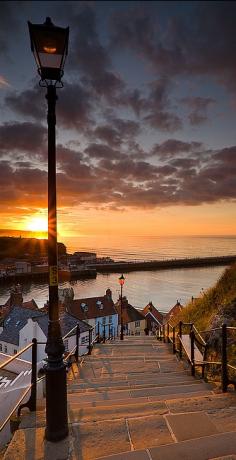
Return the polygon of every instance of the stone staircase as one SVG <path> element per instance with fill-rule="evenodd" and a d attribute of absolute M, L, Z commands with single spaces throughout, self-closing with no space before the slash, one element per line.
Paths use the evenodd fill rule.
<path fill-rule="evenodd" d="M 105 344 L 96 345 L 91 356 L 86 357 L 81 367 L 73 366 L 68 379 L 68 409 L 70 428 L 70 435 L 66 440 L 56 443 L 44 441 L 45 410 L 42 404 L 38 411 L 23 418 L 20 428 L 16 433 L 4 456 L 4 460 L 96 460 L 187 460 L 236 459 L 236 404 L 236 392 L 224 394 L 217 392 L 212 386 L 192 377 L 170 350 L 168 345 L 157 341 L 151 337 L 125 337 L 124 342 L 116 341 Z"/>

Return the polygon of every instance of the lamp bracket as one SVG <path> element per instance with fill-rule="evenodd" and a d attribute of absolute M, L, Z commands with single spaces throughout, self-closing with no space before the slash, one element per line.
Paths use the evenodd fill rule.
<path fill-rule="evenodd" d="M 63 88 L 64 86 L 62 81 L 43 80 L 41 79 L 39 82 L 39 86 L 42 87 L 54 86 L 59 89 Z"/>

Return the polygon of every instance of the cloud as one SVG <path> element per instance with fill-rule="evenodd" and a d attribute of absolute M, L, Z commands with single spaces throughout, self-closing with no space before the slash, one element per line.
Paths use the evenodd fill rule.
<path fill-rule="evenodd" d="M 213 98 L 207 97 L 201 97 L 197 96 L 199 97 L 193 97 L 183 98 L 182 101 L 191 111 L 188 117 L 191 125 L 199 125 L 207 121 L 208 117 L 207 115 L 207 111 L 210 105 L 214 104 L 216 102 Z"/>
<path fill-rule="evenodd" d="M 74 13 L 73 23 L 76 24 L 76 33 L 74 39 L 72 39 L 71 53 L 69 65 L 72 70 L 79 71 L 82 76 L 82 80 L 88 87 L 92 89 L 97 96 L 104 97 L 110 102 L 119 101 L 119 95 L 125 87 L 125 84 L 119 74 L 112 69 L 112 61 L 108 51 L 101 42 L 97 29 L 95 10 L 86 5 Z"/>
<path fill-rule="evenodd" d="M 119 158 L 121 154 L 119 150 L 115 150 L 105 144 L 100 144 L 92 143 L 85 149 L 85 153 L 90 157 L 97 158 L 106 158 L 117 159 Z"/>
<path fill-rule="evenodd" d="M 134 142 L 135 138 L 141 131 L 139 123 L 132 120 L 128 120 L 119 118 L 109 118 L 109 124 L 97 126 L 93 132 L 94 137 L 99 140 L 104 141 L 110 146 L 117 147 L 124 143 L 128 141 Z"/>
<path fill-rule="evenodd" d="M 1 3 L 0 27 L 0 57 L 2 57 L 10 59 L 9 47 L 12 42 L 15 41 L 19 31 L 19 13 L 18 15 L 19 9 L 24 8 L 25 1 L 19 2 L 21 1 L 7 2 L 7 1 Z"/>
<path fill-rule="evenodd" d="M 46 101 L 44 101 L 42 91 L 38 84 L 33 87 L 35 88 L 25 90 L 20 93 L 15 91 L 9 93 L 5 98 L 5 106 L 9 108 L 18 114 L 26 116 L 38 121 L 42 121 L 45 117 L 46 111 Z"/>
<path fill-rule="evenodd" d="M 76 83 L 69 83 L 65 82 L 66 91 L 57 91 L 58 100 L 57 103 L 56 112 L 59 125 L 65 128 L 77 128 L 84 131 L 90 126 L 91 122 L 90 113 L 92 110 L 91 94 L 81 85 Z M 47 103 L 45 99 L 46 93 L 45 87 L 42 89 L 39 85 L 35 85 L 33 89 L 29 90 L 25 90 L 20 93 L 13 92 L 6 96 L 5 101 L 5 106 L 11 108 L 14 112 L 32 118 L 37 121 L 46 121 L 47 111 Z"/>
<path fill-rule="evenodd" d="M 119 150 L 112 150 L 106 145 L 96 145 L 91 144 L 85 153 L 58 145 L 57 192 L 59 207 L 86 206 L 90 208 L 99 207 L 126 208 L 133 207 L 141 209 L 179 205 L 200 205 L 204 203 L 214 203 L 236 199 L 235 179 L 236 171 L 236 146 L 216 151 L 209 152 L 206 158 L 201 153 L 194 156 L 195 143 L 183 143 L 181 148 L 181 141 L 172 140 L 172 149 L 163 143 L 159 145 L 160 152 L 171 152 L 170 156 L 162 157 L 165 161 L 158 165 L 153 164 L 149 161 L 130 158 L 125 154 L 120 154 Z M 46 206 L 47 182 L 47 172 L 35 167 L 28 161 L 17 161 L 13 164 L 6 160 L 0 162 L 0 194 L 5 205 L 13 206 Z M 186 155 L 179 156 L 184 150 Z"/>
<path fill-rule="evenodd" d="M 167 158 L 175 157 L 176 155 L 193 153 L 203 149 L 203 145 L 199 142 L 188 142 L 182 141 L 175 139 L 167 139 L 167 140 L 163 142 L 160 144 L 155 144 L 152 149 L 151 154 L 159 157 L 164 159 Z"/>
<path fill-rule="evenodd" d="M 230 90 L 236 91 L 236 75 L 235 60 L 236 46 L 234 38 L 235 34 L 236 3 L 227 1 L 223 3 L 215 2 L 213 8 L 210 2 L 195 2 L 183 9 L 184 14 L 171 14 L 168 9 L 168 16 L 165 10 L 166 6 L 158 2 L 147 8 L 136 6 L 118 11 L 113 15 L 110 25 L 112 46 L 116 49 L 129 48 L 145 61 L 151 64 L 153 72 L 158 72 L 159 75 L 168 75 L 170 79 L 179 75 L 208 75 L 222 83 Z"/>
<path fill-rule="evenodd" d="M 25 153 L 31 157 L 36 155 L 40 155 L 44 156 L 46 148 L 47 130 L 41 125 L 36 124 L 29 122 L 11 122 L 5 123 L 0 126 L 0 152 L 10 154 L 10 155 L 14 152 L 20 152 Z"/>
<path fill-rule="evenodd" d="M 10 85 L 8 81 L 1 75 L 0 76 L 0 88 L 3 87 L 10 87 Z"/>
<path fill-rule="evenodd" d="M 150 84 L 150 92 L 143 110 L 150 112 L 143 119 L 153 128 L 163 131 L 169 132 L 173 132 L 182 128 L 182 122 L 180 118 L 169 110 L 170 104 L 169 97 L 168 97 L 171 84 L 169 78 L 164 76 Z"/>

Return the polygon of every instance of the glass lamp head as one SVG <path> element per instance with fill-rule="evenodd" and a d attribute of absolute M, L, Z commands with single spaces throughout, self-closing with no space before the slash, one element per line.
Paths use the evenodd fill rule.
<path fill-rule="evenodd" d="M 55 26 L 52 22 L 50 18 L 47 17 L 44 24 L 32 24 L 29 20 L 28 23 L 31 45 L 31 49 L 34 55 L 37 65 L 39 74 L 43 80 L 48 80 L 61 81 L 66 57 L 68 53 L 69 27 L 65 28 Z"/>
<path fill-rule="evenodd" d="M 123 273 L 119 278 L 119 283 L 122 287 L 123 286 L 125 281 L 125 276 L 124 278 Z"/>

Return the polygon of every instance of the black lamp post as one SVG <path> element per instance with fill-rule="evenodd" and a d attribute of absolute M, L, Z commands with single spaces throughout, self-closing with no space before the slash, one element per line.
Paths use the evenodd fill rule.
<path fill-rule="evenodd" d="M 56 442 L 65 438 L 68 434 L 67 400 L 66 381 L 66 368 L 63 359 L 65 349 L 63 343 L 59 319 L 58 296 L 58 273 L 57 250 L 57 221 L 56 198 L 56 156 L 55 133 L 56 118 L 55 111 L 57 97 L 56 92 L 56 87 L 63 87 L 61 80 L 65 61 L 68 49 L 69 28 L 65 28 L 57 27 L 53 25 L 50 18 L 46 18 L 46 22 L 41 25 L 28 22 L 31 45 L 31 49 L 34 54 L 38 69 L 39 75 L 41 76 L 40 85 L 47 88 L 48 116 L 47 115 L 48 129 L 48 254 L 49 276 L 49 306 L 48 313 L 49 317 L 47 342 L 45 350 L 48 355 L 46 369 L 46 428 L 45 435 L 47 440 Z"/>
<path fill-rule="evenodd" d="M 120 340 L 124 340 L 124 336 L 123 323 L 123 302 L 122 295 L 123 287 L 125 280 L 124 275 L 123 277 L 123 273 L 119 278 L 119 283 L 121 287 L 121 292 L 120 297 L 121 307 L 120 312 L 121 310 L 121 318 L 120 316 L 121 322 L 120 339 Z"/>

